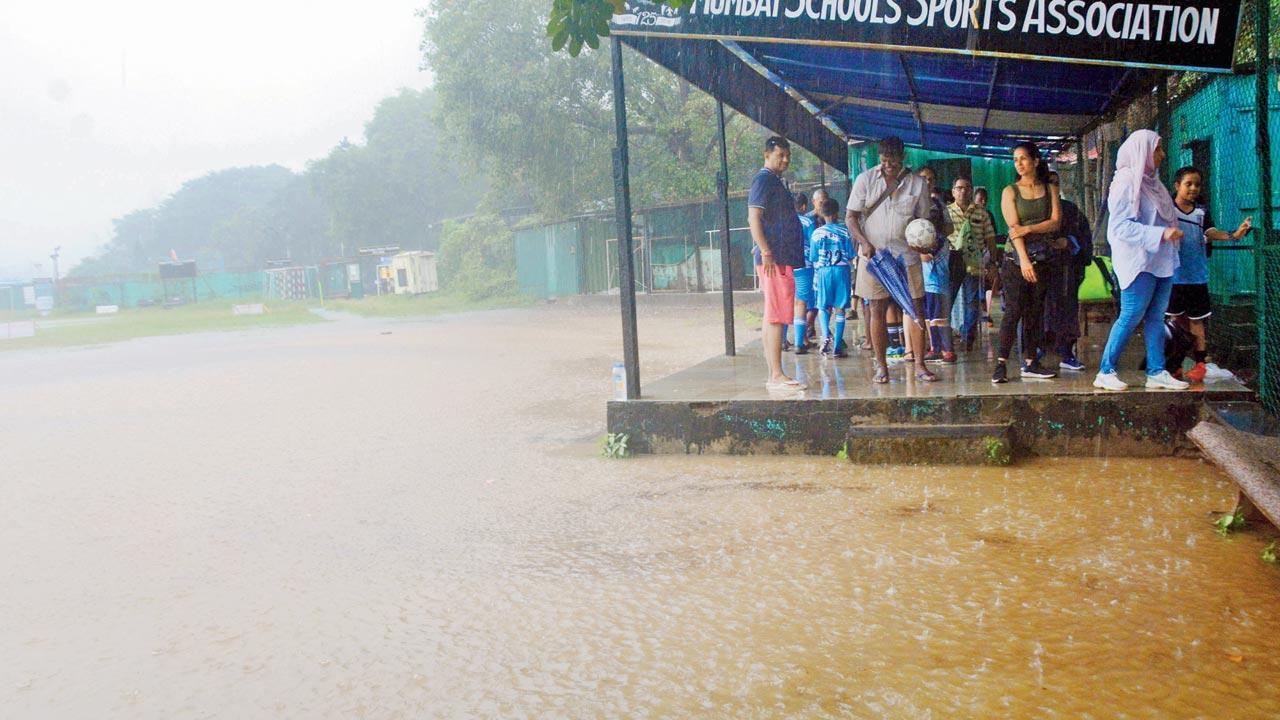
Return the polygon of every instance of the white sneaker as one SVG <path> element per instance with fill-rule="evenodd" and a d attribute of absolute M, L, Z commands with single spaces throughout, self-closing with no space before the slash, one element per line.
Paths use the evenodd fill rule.
<path fill-rule="evenodd" d="M 1234 374 L 1230 371 L 1223 369 L 1215 363 L 1206 363 L 1205 367 L 1206 369 L 1205 380 L 1206 382 L 1226 380 L 1235 380 Z"/>
<path fill-rule="evenodd" d="M 1149 389 L 1185 390 L 1189 387 L 1189 383 L 1176 379 L 1166 370 L 1154 375 L 1147 375 L 1145 387 Z"/>
<path fill-rule="evenodd" d="M 1117 377 L 1117 373 L 1106 373 L 1098 372 L 1092 385 L 1096 388 L 1111 391 L 1123 391 L 1127 389 L 1128 385 Z"/>

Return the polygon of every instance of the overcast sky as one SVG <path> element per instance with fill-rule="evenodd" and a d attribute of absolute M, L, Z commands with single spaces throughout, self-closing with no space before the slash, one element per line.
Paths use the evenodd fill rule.
<path fill-rule="evenodd" d="M 41 262 L 40 274 L 51 274 L 50 252 L 62 245 L 63 270 L 110 239 L 111 219 L 154 204 L 176 190 L 184 181 L 224 167 L 278 163 L 296 170 L 325 153 L 344 136 L 357 142 L 376 102 L 400 88 L 430 85 L 429 74 L 419 71 L 422 21 L 413 13 L 428 0 L 377 0 L 371 3 L 306 0 L 221 0 L 218 4 L 188 0 L 80 0 L 58 3 L 29 0 L 0 0 L 0 278 L 31 276 Z"/>

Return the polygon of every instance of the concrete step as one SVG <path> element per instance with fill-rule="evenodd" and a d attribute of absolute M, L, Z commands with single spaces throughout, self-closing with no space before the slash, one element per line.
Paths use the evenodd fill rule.
<path fill-rule="evenodd" d="M 862 464 L 912 464 L 1009 465 L 1013 460 L 1012 424 L 879 424 L 875 425 L 851 425 L 847 433 L 844 451 L 851 462 Z"/>

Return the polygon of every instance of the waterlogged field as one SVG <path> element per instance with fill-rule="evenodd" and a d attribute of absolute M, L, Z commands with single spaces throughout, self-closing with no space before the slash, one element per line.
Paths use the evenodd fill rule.
<path fill-rule="evenodd" d="M 76 351 L 38 350 L 0 355 L 0 498 L 0 571 L 9 581 L 0 597 L 0 714 L 15 717 L 889 717 L 1280 717 L 1280 569 L 1258 559 L 1271 536 L 1256 529 L 1221 538 L 1211 521 L 1231 504 L 1231 487 L 1213 467 L 1195 460 L 1043 459 L 1011 468 L 855 468 L 831 458 L 666 456 L 606 461 L 597 448 L 618 340 L 616 308 L 530 308 L 420 320 L 354 319 L 261 332 L 154 338 Z M 720 351 L 716 311 L 667 309 L 641 316 L 642 359 L 651 378 Z"/>

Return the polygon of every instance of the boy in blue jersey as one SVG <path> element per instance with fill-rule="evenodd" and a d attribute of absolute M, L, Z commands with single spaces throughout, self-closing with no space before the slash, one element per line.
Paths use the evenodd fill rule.
<path fill-rule="evenodd" d="M 1197 204 L 1203 183 L 1203 173 L 1194 166 L 1179 168 L 1175 175 L 1175 204 L 1179 229 L 1184 233 L 1179 245 L 1179 265 L 1174 272 L 1172 290 L 1166 314 L 1180 321 L 1185 321 L 1194 341 L 1194 367 L 1186 372 L 1185 379 L 1194 382 L 1223 379 L 1232 376 L 1213 363 L 1207 363 L 1206 323 L 1212 312 L 1208 287 L 1207 242 L 1238 240 L 1251 231 L 1251 217 L 1246 217 L 1234 232 L 1230 233 L 1215 228 L 1206 206 Z"/>
<path fill-rule="evenodd" d="M 815 306 L 814 273 L 812 264 L 808 261 L 809 249 L 812 235 L 817 225 L 815 219 L 807 213 L 809 200 L 801 193 L 796 196 L 795 207 L 804 235 L 804 249 L 805 263 L 804 267 L 794 267 L 793 272 L 795 287 L 795 300 L 793 321 L 795 352 L 799 355 L 808 354 L 807 337 L 807 326 L 811 324 L 816 313 Z"/>
<path fill-rule="evenodd" d="M 825 224 L 814 232 L 810 243 L 809 260 L 814 268 L 817 291 L 817 317 L 821 342 L 821 354 L 825 357 L 833 356 L 841 358 L 847 357 L 844 340 L 845 311 L 848 306 L 851 288 L 851 264 L 853 257 L 852 241 L 847 227 L 837 222 L 839 210 L 837 201 L 827 198 L 818 210 Z"/>
<path fill-rule="evenodd" d="M 952 251 L 949 240 L 944 236 L 939 235 L 940 242 L 932 254 L 921 254 L 925 291 L 925 309 L 931 348 L 925 355 L 925 362 L 941 362 L 952 365 L 957 361 L 954 351 L 952 331 L 949 323 L 950 317 L 950 267 Z"/>

